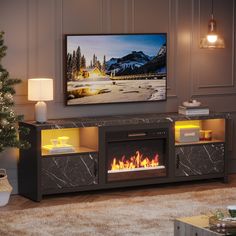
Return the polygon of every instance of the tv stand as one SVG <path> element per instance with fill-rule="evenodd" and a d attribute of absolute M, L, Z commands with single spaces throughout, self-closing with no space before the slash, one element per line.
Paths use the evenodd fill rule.
<path fill-rule="evenodd" d="M 165 183 L 217 178 L 227 182 L 228 177 L 227 166 L 228 161 L 227 146 L 227 130 L 229 114 L 223 113 L 212 113 L 206 116 L 193 116 L 189 117 L 174 113 L 146 114 L 100 117 L 78 118 L 51 120 L 44 124 L 38 124 L 34 122 L 22 122 L 18 124 L 31 130 L 28 135 L 20 134 L 20 139 L 29 141 L 31 145 L 30 149 L 20 150 L 18 169 L 19 194 L 36 201 L 40 201 L 44 195 L 59 193 L 87 191 L 92 190 Z M 203 130 L 211 133 L 210 139 L 187 142 L 177 141 L 176 125 L 183 126 L 183 133 L 186 127 L 197 125 Z M 117 154 L 120 149 L 128 152 L 124 156 Z M 127 167 L 127 163 L 135 162 L 137 167 Z M 145 159 L 144 165 L 139 163 Z M 112 169 L 112 163 L 117 167 Z"/>

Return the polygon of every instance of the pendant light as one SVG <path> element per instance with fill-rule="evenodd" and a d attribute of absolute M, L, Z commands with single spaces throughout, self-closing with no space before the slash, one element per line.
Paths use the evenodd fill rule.
<path fill-rule="evenodd" d="M 211 17 L 208 23 L 208 33 L 205 37 L 201 39 L 200 44 L 200 48 L 209 48 L 207 49 L 216 48 L 225 48 L 225 46 L 224 39 L 220 37 L 221 36 L 217 33 L 216 20 L 214 19 L 213 8 L 213 0 L 211 0 Z"/>

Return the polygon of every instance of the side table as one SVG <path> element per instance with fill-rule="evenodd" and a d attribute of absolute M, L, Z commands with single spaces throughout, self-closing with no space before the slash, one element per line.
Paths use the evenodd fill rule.
<path fill-rule="evenodd" d="M 226 232 L 226 229 L 222 228 L 211 230 L 209 226 L 209 216 L 205 215 L 198 215 L 200 216 L 195 216 L 175 219 L 174 224 L 174 236 L 213 236 L 232 235 L 236 235 Z"/>

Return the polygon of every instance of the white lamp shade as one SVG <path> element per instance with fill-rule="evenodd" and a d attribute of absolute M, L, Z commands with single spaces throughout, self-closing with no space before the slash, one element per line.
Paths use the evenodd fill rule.
<path fill-rule="evenodd" d="M 49 78 L 33 78 L 28 80 L 28 100 L 33 101 L 48 101 L 53 100 L 53 79 Z"/>

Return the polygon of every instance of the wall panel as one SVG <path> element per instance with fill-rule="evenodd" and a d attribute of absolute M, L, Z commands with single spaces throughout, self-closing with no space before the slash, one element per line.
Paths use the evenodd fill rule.
<path fill-rule="evenodd" d="M 199 0 L 194 2 L 193 43 L 192 47 L 193 51 L 192 64 L 193 69 L 192 80 L 192 91 L 193 95 L 225 94 L 236 93 L 235 78 L 235 69 L 234 46 L 235 42 L 234 35 L 234 22 L 235 0 L 229 0 L 223 4 L 221 0 L 214 1 L 213 10 L 215 19 L 216 19 L 218 32 L 225 38 L 226 48 L 224 49 L 200 49 L 199 46 L 200 38 L 205 36 L 207 33 L 207 25 L 210 17 L 209 15 L 211 11 L 211 0 Z"/>
<path fill-rule="evenodd" d="M 145 0 L 147 1 L 139 0 L 134 0 L 134 31 L 143 33 L 150 32 L 150 30 L 154 32 L 168 32 L 169 28 L 169 20 L 170 16 L 169 13 L 170 1 L 168 0 L 165 1 L 161 0 Z"/>
<path fill-rule="evenodd" d="M 191 21 L 192 17 L 192 1 L 186 0 L 178 0 L 176 5 L 177 9 L 177 28 L 175 38 L 176 36 L 175 52 L 174 57 L 175 55 L 176 71 L 174 77 L 176 84 L 176 93 L 178 97 L 178 103 L 191 99 L 191 90 L 190 92 L 191 81 L 190 76 L 192 72 L 191 63 L 190 63 L 192 55 L 191 53 L 192 33 L 191 31 L 192 27 Z"/>
<path fill-rule="evenodd" d="M 128 7 L 127 0 L 115 1 L 117 0 L 109 0 L 105 2 L 104 3 L 104 4 L 106 7 L 107 16 L 105 22 L 106 20 L 105 24 L 108 26 L 107 29 L 106 33 L 124 33 L 127 29 L 128 28 L 127 17 Z"/>
<path fill-rule="evenodd" d="M 102 28 L 102 16 L 101 7 L 102 1 L 100 0 L 64 0 L 63 3 L 63 33 L 69 34 L 78 33 L 100 33 L 100 32 Z"/>

